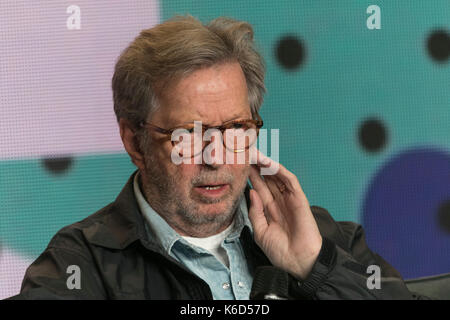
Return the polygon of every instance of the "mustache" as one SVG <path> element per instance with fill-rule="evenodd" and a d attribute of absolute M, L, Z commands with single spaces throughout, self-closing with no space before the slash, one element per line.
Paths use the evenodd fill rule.
<path fill-rule="evenodd" d="M 230 184 L 230 185 L 234 182 L 235 178 L 234 175 L 228 172 L 224 172 L 219 174 L 216 172 L 203 172 L 196 176 L 191 180 L 191 185 L 194 186 L 205 185 L 217 183 L 226 184 Z"/>

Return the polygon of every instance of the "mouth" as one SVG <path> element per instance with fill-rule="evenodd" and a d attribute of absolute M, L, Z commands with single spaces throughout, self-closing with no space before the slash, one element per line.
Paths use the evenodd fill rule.
<path fill-rule="evenodd" d="M 204 196 L 211 198 L 219 198 L 226 194 L 230 187 L 229 184 L 219 183 L 212 183 L 210 184 L 206 184 L 198 185 L 194 186 L 194 190 L 198 193 Z"/>

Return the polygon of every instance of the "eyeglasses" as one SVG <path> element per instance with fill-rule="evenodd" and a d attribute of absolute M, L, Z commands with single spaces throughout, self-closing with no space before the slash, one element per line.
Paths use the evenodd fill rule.
<path fill-rule="evenodd" d="M 225 148 L 235 153 L 243 152 L 249 149 L 256 141 L 259 133 L 259 129 L 263 126 L 263 122 L 260 116 L 256 113 L 256 119 L 232 120 L 226 122 L 219 126 L 209 126 L 201 124 L 201 129 L 199 122 L 169 129 L 164 129 L 147 122 L 142 122 L 138 125 L 142 128 L 148 128 L 166 136 L 168 140 L 171 140 L 172 146 L 176 148 L 181 158 L 191 158 L 200 154 L 208 143 L 211 138 L 217 139 L 221 139 Z M 221 134 L 217 137 L 218 132 Z"/>

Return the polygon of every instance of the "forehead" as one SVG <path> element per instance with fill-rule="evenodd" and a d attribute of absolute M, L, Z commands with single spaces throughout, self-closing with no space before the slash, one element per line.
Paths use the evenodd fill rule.
<path fill-rule="evenodd" d="M 250 117 L 251 115 L 248 99 L 248 92 L 244 74 L 239 64 L 234 63 L 225 63 L 197 70 L 185 77 L 167 86 L 160 95 L 160 108 L 155 113 L 153 117 L 153 121 L 157 121 L 161 124 L 176 124 L 186 122 L 191 122 L 195 120 L 204 122 L 206 124 L 216 124 L 239 117 Z"/>

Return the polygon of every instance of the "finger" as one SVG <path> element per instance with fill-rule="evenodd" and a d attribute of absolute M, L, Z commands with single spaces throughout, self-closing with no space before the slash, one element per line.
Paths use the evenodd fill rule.
<path fill-rule="evenodd" d="M 279 211 L 280 216 L 277 218 L 279 223 L 285 222 L 289 224 L 295 223 L 302 219 L 302 215 L 290 214 L 291 213 L 297 212 L 297 210 L 305 211 L 303 210 L 309 210 L 310 205 L 307 198 L 299 184 L 297 189 L 293 191 L 285 186 L 285 182 L 277 176 L 265 176 L 265 181 L 272 194 L 276 201 L 279 205 L 280 210 Z"/>
<path fill-rule="evenodd" d="M 277 178 L 280 180 L 276 183 L 280 186 L 281 189 L 285 188 L 281 185 L 284 185 L 288 191 L 293 192 L 298 191 L 296 190 L 301 190 L 301 187 L 296 176 L 282 165 L 268 157 L 263 154 L 258 150 L 258 154 L 257 161 L 256 165 L 260 167 L 278 167 L 278 169 L 274 175 L 266 175 L 266 177 Z"/>
<path fill-rule="evenodd" d="M 256 165 L 261 166 L 265 167 L 269 166 L 269 158 L 262 153 L 259 149 L 256 149 L 255 152 L 250 153 L 250 156 L 251 164 L 258 164 Z"/>
<path fill-rule="evenodd" d="M 270 213 L 270 218 L 272 219 L 276 222 L 281 223 L 283 219 L 282 211 L 286 211 L 285 199 L 280 191 L 280 190 L 276 183 L 271 179 L 265 179 L 266 184 L 274 199 L 273 203 L 268 204 L 268 210 Z"/>
<path fill-rule="evenodd" d="M 264 209 L 262 201 L 258 194 L 255 190 L 250 190 L 250 201 L 249 218 L 252 224 L 254 231 L 255 235 L 255 239 L 260 239 L 265 232 L 268 226 L 267 220 L 264 214 Z"/>
<path fill-rule="evenodd" d="M 264 180 L 266 183 L 273 196 L 275 200 L 285 201 L 283 200 L 282 200 L 287 193 L 286 187 L 284 183 L 279 179 L 275 178 L 271 176 L 265 176 Z"/>
<path fill-rule="evenodd" d="M 272 219 L 276 220 L 277 223 L 285 227 L 293 226 L 293 224 L 296 224 L 298 220 L 297 209 L 302 207 L 302 201 L 297 194 L 293 194 L 286 190 L 281 193 L 280 188 L 274 178 L 270 177 L 265 177 L 265 180 L 268 186 L 274 197 L 278 207 L 275 214 L 272 213 Z"/>
<path fill-rule="evenodd" d="M 251 165 L 249 178 L 251 182 L 253 187 L 258 193 L 262 201 L 264 208 L 267 208 L 268 204 L 274 201 L 272 194 L 268 188 L 265 181 L 263 179 L 259 174 L 258 170 L 253 166 L 252 167 Z"/>
<path fill-rule="evenodd" d="M 261 199 L 263 204 L 264 210 L 268 223 L 272 222 L 270 221 L 280 222 L 280 212 L 278 203 L 275 199 L 273 194 L 267 183 L 259 174 L 256 168 L 252 167 L 250 175 L 250 180 L 252 183 L 253 187 L 258 193 Z"/>
<path fill-rule="evenodd" d="M 259 166 L 266 167 L 270 166 L 270 163 L 271 159 L 265 155 L 259 150 L 257 150 L 256 155 L 255 164 L 257 164 Z"/>

